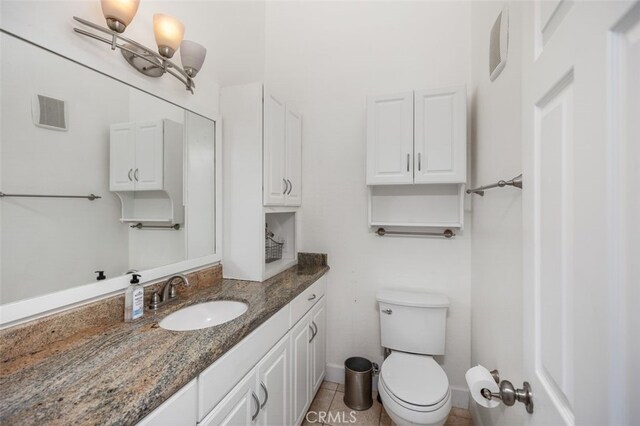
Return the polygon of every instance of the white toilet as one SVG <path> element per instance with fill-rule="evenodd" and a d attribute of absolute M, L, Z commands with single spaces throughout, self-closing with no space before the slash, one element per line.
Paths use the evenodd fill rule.
<path fill-rule="evenodd" d="M 441 294 L 413 291 L 391 290 L 380 290 L 378 294 L 382 346 L 392 351 L 382 364 L 378 385 L 378 390 L 386 411 L 392 420 L 399 425 L 424 425 L 443 426 L 451 409 L 451 395 L 448 379 L 444 371 L 432 356 L 445 354 L 446 314 L 450 299 Z"/>

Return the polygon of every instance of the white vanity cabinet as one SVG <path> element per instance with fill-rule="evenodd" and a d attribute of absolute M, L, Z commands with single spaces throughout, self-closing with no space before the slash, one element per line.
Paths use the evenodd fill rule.
<path fill-rule="evenodd" d="M 197 421 L 197 379 L 194 379 L 173 395 L 156 409 L 137 424 L 139 426 L 164 426 L 187 425 L 194 425 Z"/>
<path fill-rule="evenodd" d="M 165 134 L 168 144 L 179 144 L 179 149 L 182 150 L 182 125 L 168 120 L 158 120 L 142 122 L 113 124 L 110 129 L 110 191 L 141 191 L 164 190 L 165 152 Z M 182 164 L 175 165 L 182 170 Z"/>
<path fill-rule="evenodd" d="M 367 103 L 367 185 L 384 185 L 438 183 L 453 183 L 460 184 L 466 182 L 466 90 L 464 86 L 443 88 L 369 97 Z"/>
<path fill-rule="evenodd" d="M 219 405 L 197 425 L 206 426 L 241 425 L 248 425 L 255 421 L 259 412 L 259 401 L 255 391 L 255 384 L 257 375 L 255 369 L 253 369 L 230 391 Z"/>

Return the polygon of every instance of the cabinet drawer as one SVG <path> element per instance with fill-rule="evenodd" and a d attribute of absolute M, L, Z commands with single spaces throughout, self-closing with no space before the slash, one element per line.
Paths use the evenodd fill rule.
<path fill-rule="evenodd" d="M 293 327 L 322 297 L 326 291 L 326 276 L 322 276 L 322 277 L 296 297 L 290 304 L 291 310 L 290 327 Z"/>
<path fill-rule="evenodd" d="M 257 364 L 260 360 L 287 332 L 289 328 L 288 322 L 290 317 L 289 306 L 287 305 L 250 334 L 209 367 L 201 373 L 198 379 L 198 420 L 201 421 L 227 394 L 242 378 L 252 368 Z"/>
<path fill-rule="evenodd" d="M 197 421 L 197 389 L 196 378 L 177 392 L 141 421 L 136 426 L 159 426 L 188 425 L 195 425 Z"/>

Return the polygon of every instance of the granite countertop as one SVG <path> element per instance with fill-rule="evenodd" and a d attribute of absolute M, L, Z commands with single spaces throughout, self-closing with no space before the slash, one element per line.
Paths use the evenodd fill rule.
<path fill-rule="evenodd" d="M 9 358 L 3 356 L 0 374 L 0 424 L 95 424 L 106 425 L 135 424 L 161 404 L 327 272 L 329 267 L 317 264 L 309 264 L 291 268 L 262 283 L 225 279 L 207 288 L 202 287 L 185 289 L 180 293 L 180 300 L 161 307 L 156 314 L 146 311 L 144 318 L 132 323 L 117 322 L 101 327 L 93 327 L 90 332 L 79 333 L 49 345 L 40 350 Z M 171 331 L 160 328 L 156 323 L 169 314 L 186 306 L 212 300 L 240 300 L 250 305 L 246 313 L 230 322 L 214 327 L 191 331 Z"/>

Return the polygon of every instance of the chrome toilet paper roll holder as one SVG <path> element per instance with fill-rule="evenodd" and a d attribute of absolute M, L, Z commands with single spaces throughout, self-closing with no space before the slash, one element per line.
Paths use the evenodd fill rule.
<path fill-rule="evenodd" d="M 500 400 L 507 406 L 513 406 L 516 401 L 524 403 L 527 412 L 532 414 L 534 409 L 532 392 L 530 384 L 526 381 L 523 382 L 523 387 L 520 389 L 516 389 L 510 381 L 506 380 L 500 381 L 499 371 L 495 369 L 490 371 L 491 374 L 499 387 L 499 393 L 494 393 L 485 387 L 481 391 L 482 396 L 487 400 L 491 400 L 495 398 Z"/>

